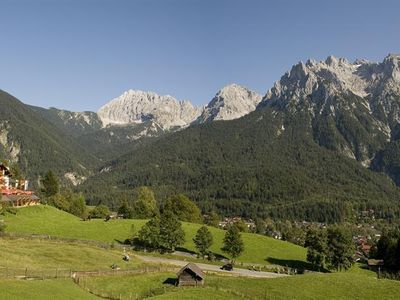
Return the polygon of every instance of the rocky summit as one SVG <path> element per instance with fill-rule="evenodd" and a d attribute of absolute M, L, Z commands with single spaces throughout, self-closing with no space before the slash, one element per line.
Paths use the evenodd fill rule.
<path fill-rule="evenodd" d="M 246 88 L 236 84 L 231 84 L 220 90 L 204 109 L 197 121 L 199 123 L 204 123 L 216 120 L 230 120 L 239 118 L 255 110 L 258 104 L 261 100 L 262 96 Z"/>
<path fill-rule="evenodd" d="M 267 93 L 257 108 L 269 107 L 283 114 L 283 123 L 287 122 L 295 114 L 301 113 L 309 119 L 309 130 L 319 144 L 333 150 L 337 150 L 345 155 L 361 161 L 365 166 L 369 165 L 377 150 L 383 147 L 386 142 L 393 138 L 396 132 L 400 118 L 400 55 L 389 54 L 381 63 L 358 60 L 352 63 L 343 58 L 328 57 L 325 61 L 317 62 L 309 59 L 306 63 L 295 64 Z"/>
<path fill-rule="evenodd" d="M 173 127 L 183 127 L 189 124 L 200 115 L 201 109 L 193 105 L 187 101 L 179 101 L 168 95 L 164 97 L 152 92 L 146 92 L 135 90 L 128 90 L 99 109 L 98 114 L 104 125 L 122 125 L 140 123 L 147 121 L 152 121 L 164 129 L 169 129 Z"/>

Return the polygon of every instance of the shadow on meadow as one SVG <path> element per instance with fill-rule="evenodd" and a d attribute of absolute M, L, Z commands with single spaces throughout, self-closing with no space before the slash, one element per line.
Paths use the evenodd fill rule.
<path fill-rule="evenodd" d="M 163 283 L 163 284 L 168 285 L 176 286 L 178 282 L 178 279 L 176 278 L 167 278 Z"/>
<path fill-rule="evenodd" d="M 322 272 L 326 273 L 328 271 L 324 269 L 315 268 L 312 264 L 304 261 L 296 260 L 292 260 L 280 259 L 271 257 L 267 257 L 265 260 L 270 263 L 276 265 L 278 265 L 284 267 L 288 267 L 294 269 L 296 269 L 301 272 L 302 270 L 303 272 L 306 270 Z"/>

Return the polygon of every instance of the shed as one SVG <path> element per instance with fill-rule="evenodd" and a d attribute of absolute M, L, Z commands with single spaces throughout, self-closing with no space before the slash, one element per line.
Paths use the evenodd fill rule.
<path fill-rule="evenodd" d="M 198 266 L 192 263 L 189 263 L 185 266 L 177 273 L 178 279 L 177 285 L 180 286 L 191 286 L 204 285 L 205 274 L 203 272 Z"/>
<path fill-rule="evenodd" d="M 375 270 L 375 271 L 380 269 L 380 267 L 384 266 L 384 260 L 380 259 L 368 259 L 368 266 L 370 270 Z"/>

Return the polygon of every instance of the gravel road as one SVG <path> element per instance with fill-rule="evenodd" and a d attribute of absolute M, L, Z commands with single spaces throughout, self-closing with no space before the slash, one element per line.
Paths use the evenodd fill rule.
<path fill-rule="evenodd" d="M 256 271 L 249 270 L 245 269 L 235 268 L 231 271 L 220 270 L 220 266 L 216 265 L 207 264 L 201 263 L 194 263 L 202 269 L 208 271 L 215 271 L 235 275 L 248 277 L 261 278 L 273 278 L 289 276 L 285 274 L 279 274 L 270 272 Z M 135 255 L 136 257 L 145 262 L 159 263 L 166 264 L 170 264 L 178 266 L 185 266 L 189 261 L 171 259 L 149 256 Z"/>

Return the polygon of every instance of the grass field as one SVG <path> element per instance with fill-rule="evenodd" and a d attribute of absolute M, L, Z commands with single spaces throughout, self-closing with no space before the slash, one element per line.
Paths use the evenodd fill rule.
<path fill-rule="evenodd" d="M 357 274 L 350 272 L 343 272 L 330 274 L 312 274 L 271 279 L 252 279 L 239 277 L 207 275 L 205 288 L 178 288 L 164 282 L 169 278 L 176 278 L 175 273 L 164 273 L 135 276 L 128 276 L 93 278 L 87 278 L 84 282 L 85 287 L 106 295 L 120 295 L 123 299 L 148 297 L 154 295 L 154 299 L 208 299 L 207 295 L 214 299 L 341 299 L 398 299 L 400 292 L 400 281 L 379 280 L 374 277 Z"/>
<path fill-rule="evenodd" d="M 25 300 L 27 299 L 32 300 L 42 300 L 53 299 L 66 300 L 77 299 L 82 300 L 99 299 L 99 298 L 85 291 L 75 284 L 69 279 L 59 279 L 55 280 L 36 280 L 32 281 L 20 280 L 0 280 L 0 299 Z"/>
<path fill-rule="evenodd" d="M 113 220 L 106 222 L 102 220 L 81 221 L 79 218 L 49 206 L 35 206 L 37 207 L 19 208 L 16 216 L 8 214 L 4 219 L 7 225 L 7 232 L 13 232 L 43 234 L 54 236 L 74 238 L 106 242 L 123 241 L 130 236 L 131 225 L 134 224 L 136 231 L 146 222 L 143 220 Z M 290 243 L 259 235 L 244 233 L 243 238 L 245 245 L 245 251 L 237 260 L 240 262 L 245 262 L 266 264 L 270 263 L 293 266 L 304 263 L 306 254 L 306 249 Z M 196 232 L 201 225 L 189 223 L 182 223 L 186 234 L 186 241 L 183 247 L 190 251 L 195 251 L 194 244 L 192 240 Z M 214 237 L 214 244 L 211 248 L 212 251 L 219 254 L 223 254 L 220 249 L 225 231 L 216 228 L 210 227 Z"/>
<path fill-rule="evenodd" d="M 83 270 L 104 269 L 109 269 L 114 262 L 121 268 L 134 268 L 143 264 L 137 260 L 133 259 L 129 262 L 122 261 L 122 253 L 121 249 L 117 250 L 111 249 L 108 250 L 93 246 L 70 244 L 53 241 L 41 240 L 34 240 L 16 239 L 2 238 L 0 241 L 0 267 L 17 268 L 26 268 L 36 270 L 61 269 Z"/>

